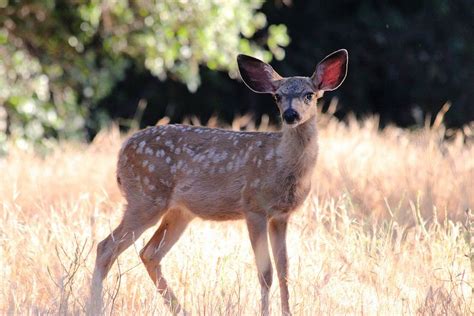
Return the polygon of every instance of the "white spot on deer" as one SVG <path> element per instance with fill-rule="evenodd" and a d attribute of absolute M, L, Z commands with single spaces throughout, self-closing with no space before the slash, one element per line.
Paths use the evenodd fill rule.
<path fill-rule="evenodd" d="M 211 162 L 214 163 L 218 163 L 220 159 L 219 158 L 218 154 L 214 154 L 216 155 L 211 155 L 211 157 L 209 157 Z"/>
<path fill-rule="evenodd" d="M 168 155 L 165 160 L 167 164 L 170 164 L 171 163 L 171 159 Z"/>
<path fill-rule="evenodd" d="M 271 160 L 273 158 L 274 154 L 274 150 L 272 149 L 266 154 L 265 159 L 266 160 Z"/>
<path fill-rule="evenodd" d="M 232 170 L 233 164 L 232 162 L 228 162 L 226 166 L 226 170 L 229 172 Z"/>
<path fill-rule="evenodd" d="M 161 158 L 165 156 L 165 151 L 162 149 L 158 150 L 157 149 L 155 156 Z"/>
<path fill-rule="evenodd" d="M 238 145 L 238 140 L 235 140 L 233 143 L 234 146 Z"/>
<path fill-rule="evenodd" d="M 149 147 L 148 146 L 145 150 L 145 154 L 149 155 L 153 155 L 154 154 L 153 150 Z"/>
<path fill-rule="evenodd" d="M 150 185 L 148 186 L 149 190 L 153 191 L 157 188 L 153 185 Z"/>
<path fill-rule="evenodd" d="M 159 141 L 161 137 L 159 136 L 158 136 L 154 139 L 158 142 Z"/>
<path fill-rule="evenodd" d="M 171 167 L 170 172 L 173 174 L 175 174 L 177 170 L 177 168 L 176 164 L 173 164 Z"/>
<path fill-rule="evenodd" d="M 182 168 L 184 164 L 185 163 L 181 160 L 179 160 L 177 164 L 177 168 L 178 170 Z"/>
<path fill-rule="evenodd" d="M 260 167 L 262 163 L 262 160 L 260 159 L 258 159 L 257 163 L 257 167 Z"/>
<path fill-rule="evenodd" d="M 195 153 L 193 150 L 187 147 L 184 147 L 183 150 L 185 152 L 191 157 L 194 157 Z"/>
<path fill-rule="evenodd" d="M 176 148 L 175 150 L 175 154 L 179 155 L 181 152 L 181 148 Z"/>
<path fill-rule="evenodd" d="M 223 152 L 220 154 L 216 154 L 212 157 L 212 161 L 215 163 L 218 163 L 225 160 L 228 156 L 227 152 Z"/>
<path fill-rule="evenodd" d="M 233 167 L 233 171 L 236 172 L 240 169 L 240 166 L 239 161 L 235 161 L 237 162 L 234 162 Z"/>
<path fill-rule="evenodd" d="M 149 185 L 150 183 L 150 182 L 149 178 L 145 176 L 143 180 L 143 181 L 145 185 Z"/>
<path fill-rule="evenodd" d="M 155 170 L 155 166 L 153 164 L 149 164 L 148 168 L 149 172 L 153 172 Z"/>
<path fill-rule="evenodd" d="M 169 147 L 172 151 L 174 148 L 173 142 L 170 140 L 168 140 L 165 142 L 165 146 Z"/>
<path fill-rule="evenodd" d="M 136 151 L 137 154 L 142 154 L 143 152 L 144 147 L 146 144 L 146 142 L 145 141 L 141 141 L 139 144 L 139 145 Z"/>
<path fill-rule="evenodd" d="M 172 185 L 170 181 L 162 179 L 160 179 L 160 183 L 166 187 L 171 187 Z"/>
<path fill-rule="evenodd" d="M 211 159 L 213 158 L 216 151 L 216 149 L 215 148 L 211 148 L 205 151 L 206 153 L 207 151 L 207 156 L 210 160 Z"/>
<path fill-rule="evenodd" d="M 256 163 L 257 159 L 257 156 L 254 156 L 252 160 L 253 163 Z"/>
<path fill-rule="evenodd" d="M 258 187 L 260 183 L 260 179 L 256 179 L 252 181 L 250 185 L 251 188 L 256 188 Z"/>
<path fill-rule="evenodd" d="M 146 167 L 148 164 L 149 163 L 148 160 L 144 160 L 142 163 L 142 167 Z"/>

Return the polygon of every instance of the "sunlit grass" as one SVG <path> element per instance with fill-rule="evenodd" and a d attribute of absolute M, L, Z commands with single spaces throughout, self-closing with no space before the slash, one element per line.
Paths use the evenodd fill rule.
<path fill-rule="evenodd" d="M 327 116 L 320 116 L 320 154 L 314 178 L 313 193 L 303 208 L 292 217 L 288 239 L 290 263 L 290 304 L 295 315 L 330 314 L 470 314 L 474 309 L 471 305 L 471 270 L 469 242 L 464 225 L 466 210 L 474 207 L 474 146 L 459 132 L 449 141 L 443 141 L 444 127 L 427 128 L 411 132 L 393 127 L 379 131 L 376 118 L 342 124 Z M 123 201 L 115 182 L 116 155 L 122 140 L 116 128 L 99 135 L 91 145 L 65 143 L 57 147 L 53 153 L 43 158 L 29 152 L 14 150 L 0 162 L 2 203 L 0 207 L 0 313 L 27 314 L 64 313 L 75 314 L 84 312 L 95 255 L 95 247 L 120 221 Z M 260 292 L 253 256 L 243 222 L 214 223 L 195 220 L 163 262 L 164 274 L 186 308 L 194 314 L 246 315 L 258 313 Z M 123 315 L 138 314 L 144 315 L 168 313 L 138 257 L 138 252 L 154 232 L 152 228 L 121 256 L 106 280 L 105 302 L 108 313 Z M 275 276 L 271 294 L 272 314 L 280 314 L 278 284 Z M 235 130 L 250 123 L 244 116 L 233 123 Z"/>

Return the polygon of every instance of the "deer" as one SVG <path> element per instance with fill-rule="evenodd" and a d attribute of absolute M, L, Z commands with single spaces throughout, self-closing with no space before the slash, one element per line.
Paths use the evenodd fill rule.
<path fill-rule="evenodd" d="M 261 292 L 260 311 L 262 315 L 269 315 L 269 293 L 272 283 L 273 273 L 269 247 L 270 243 L 279 282 L 282 315 L 290 315 L 288 280 L 289 266 L 286 242 L 288 222 L 291 214 L 300 208 L 310 193 L 312 176 L 318 153 L 318 142 L 316 121 L 317 101 L 325 92 L 337 89 L 347 77 L 348 53 L 346 49 L 340 49 L 325 57 L 317 66 L 311 77 L 297 76 L 283 78 L 268 64 L 256 58 L 241 54 L 236 57 L 241 79 L 253 93 L 272 94 L 282 117 L 282 130 L 277 132 L 247 132 L 176 124 L 153 126 L 137 132 L 124 142 L 118 156 L 116 176 L 118 184 L 127 202 L 120 224 L 97 247 L 96 262 L 91 283 L 91 314 L 102 313 L 102 296 L 103 282 L 117 257 L 126 249 L 146 230 L 161 221 L 158 229 L 140 252 L 140 257 L 150 277 L 172 314 L 186 314 L 162 273 L 161 262 L 194 218 L 216 221 L 245 220 L 254 255 Z"/>

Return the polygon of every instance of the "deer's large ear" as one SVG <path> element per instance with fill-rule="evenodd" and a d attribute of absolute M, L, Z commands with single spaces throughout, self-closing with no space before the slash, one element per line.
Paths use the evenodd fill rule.
<path fill-rule="evenodd" d="M 269 65 L 263 62 L 256 58 L 245 55 L 240 54 L 237 58 L 238 67 L 242 79 L 247 86 L 253 91 L 259 93 L 273 93 L 277 90 L 278 86 L 278 81 L 283 78 Z"/>
<path fill-rule="evenodd" d="M 317 66 L 316 70 L 312 76 L 311 79 L 317 90 L 330 91 L 337 89 L 342 83 L 346 77 L 347 73 L 348 57 L 348 53 L 346 49 L 341 49 L 332 53 L 324 58 Z"/>

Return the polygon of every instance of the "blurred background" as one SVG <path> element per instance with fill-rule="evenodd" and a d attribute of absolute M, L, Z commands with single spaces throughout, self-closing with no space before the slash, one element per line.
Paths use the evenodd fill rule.
<path fill-rule="evenodd" d="M 474 9 L 472 0 L 427 0 L 407 1 L 344 0 L 338 1 L 254 0 L 239 1 L 235 0 L 108 0 L 100 1 L 64 0 L 22 1 L 0 0 L 0 147 L 9 139 L 21 144 L 43 143 L 56 139 L 70 139 L 91 140 L 101 128 L 116 122 L 124 129 L 155 124 L 162 116 L 168 116 L 172 122 L 180 122 L 187 117 L 197 117 L 204 125 L 213 114 L 223 121 L 229 122 L 237 115 L 251 113 L 257 122 L 266 114 L 273 123 L 278 121 L 277 111 L 270 96 L 252 94 L 237 78 L 236 57 L 238 53 L 250 54 L 271 63 L 282 76 L 311 75 L 318 61 L 338 48 L 348 48 L 350 60 L 348 77 L 340 89 L 327 95 L 321 106 L 327 107 L 331 99 L 337 98 L 338 106 L 335 115 L 343 121 L 351 112 L 360 118 L 374 114 L 379 115 L 381 127 L 391 124 L 414 129 L 435 116 L 445 104 L 451 105 L 444 118 L 447 127 L 458 128 L 474 120 Z"/>

